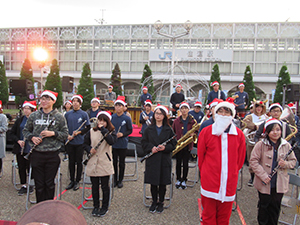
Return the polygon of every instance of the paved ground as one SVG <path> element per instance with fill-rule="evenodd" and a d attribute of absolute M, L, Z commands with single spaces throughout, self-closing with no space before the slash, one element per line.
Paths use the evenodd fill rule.
<path fill-rule="evenodd" d="M 124 182 L 124 187 L 121 189 L 115 188 L 111 205 L 108 214 L 101 218 L 95 218 L 91 216 L 91 209 L 84 210 L 80 208 L 80 212 L 84 215 L 88 224 L 200 224 L 199 217 L 198 199 L 200 196 L 200 184 L 198 183 L 192 188 L 185 190 L 174 190 L 171 206 L 161 214 L 153 214 L 149 213 L 149 209 L 143 205 L 143 180 L 144 164 L 138 163 L 139 169 L 138 171 L 139 177 L 137 181 L 132 181 Z M 4 172 L 0 182 L 0 220 L 18 221 L 25 212 L 25 204 L 26 196 L 18 196 L 17 192 L 12 183 L 12 162 L 13 156 L 9 151 L 4 159 Z M 240 209 L 240 214 L 237 210 L 232 212 L 230 223 L 231 224 L 257 224 L 256 220 L 257 208 L 257 193 L 255 189 L 247 186 L 247 182 L 249 178 L 248 169 L 245 165 L 242 182 L 243 187 L 238 193 L 238 205 Z M 75 191 L 71 190 L 66 192 L 62 195 L 62 200 L 69 202 L 75 206 L 80 207 L 82 190 Z M 69 182 L 67 174 L 67 162 L 61 162 L 62 175 L 62 183 L 63 191 Z M 131 172 L 133 167 L 127 164 L 126 173 Z M 193 178 L 194 170 L 190 169 L 189 178 Z M 84 205 L 91 206 L 91 202 L 89 202 Z M 244 223 L 241 222 L 241 217 L 244 218 Z"/>

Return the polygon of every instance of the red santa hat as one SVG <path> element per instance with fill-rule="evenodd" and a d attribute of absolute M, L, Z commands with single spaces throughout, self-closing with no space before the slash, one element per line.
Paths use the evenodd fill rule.
<path fill-rule="evenodd" d="M 144 103 L 145 107 L 147 104 L 150 105 L 151 108 L 152 104 L 151 100 L 147 99 Z"/>
<path fill-rule="evenodd" d="M 75 94 L 77 95 L 73 95 L 71 99 L 72 102 L 74 98 L 78 98 L 79 99 L 81 104 L 83 103 L 83 96 L 81 95 Z"/>
<path fill-rule="evenodd" d="M 37 106 L 36 101 L 24 101 L 24 102 L 22 106 L 23 109 L 25 106 L 29 106 L 31 108 L 36 109 Z"/>
<path fill-rule="evenodd" d="M 217 81 L 215 81 L 211 83 L 211 85 L 212 87 L 216 85 L 219 85 L 219 82 Z"/>
<path fill-rule="evenodd" d="M 50 97 L 55 101 L 57 100 L 58 93 L 48 90 L 46 90 L 42 92 L 41 97 L 45 96 L 49 96 Z"/>
<path fill-rule="evenodd" d="M 64 102 L 64 104 L 65 106 L 68 102 L 71 106 L 72 105 L 72 101 L 70 100 L 68 100 Z"/>
<path fill-rule="evenodd" d="M 234 98 L 230 97 L 229 97 L 225 100 L 227 101 L 223 101 L 218 104 L 217 105 L 215 109 L 215 112 L 219 111 L 217 110 L 223 107 L 229 108 L 231 110 L 233 118 L 234 117 L 235 117 L 236 112 L 234 102 Z"/>
<path fill-rule="evenodd" d="M 245 87 L 244 83 L 240 83 L 238 86 L 238 88 L 241 87 Z"/>
<path fill-rule="evenodd" d="M 117 96 L 119 97 L 115 100 L 114 105 L 116 105 L 118 103 L 122 104 L 124 106 L 128 105 L 127 104 L 125 101 L 125 96 Z"/>
<path fill-rule="evenodd" d="M 270 111 L 273 109 L 271 108 L 278 107 L 279 107 L 282 112 L 283 110 L 282 106 L 278 103 L 274 103 L 270 105 L 269 110 Z"/>
<path fill-rule="evenodd" d="M 156 108 L 155 107 L 154 112 L 158 109 L 159 109 L 163 110 L 166 114 L 167 115 L 168 115 L 168 111 L 167 107 L 166 107 L 162 105 L 158 104 Z"/>
<path fill-rule="evenodd" d="M 2 101 L 0 99 L 0 109 L 2 109 Z"/>
<path fill-rule="evenodd" d="M 145 86 L 141 89 L 143 90 L 147 90 L 149 89 Z"/>
<path fill-rule="evenodd" d="M 186 102 L 182 102 L 179 107 L 179 109 L 182 109 L 180 108 L 184 106 L 187 107 L 189 110 L 190 108 L 190 107 L 188 103 Z"/>
<path fill-rule="evenodd" d="M 221 102 L 223 102 L 223 100 L 221 99 L 215 98 L 209 105 L 210 109 L 213 107 L 217 105 Z"/>
<path fill-rule="evenodd" d="M 100 105 L 100 99 L 96 97 L 95 97 L 91 100 L 91 104 L 93 101 L 97 101 Z"/>
<path fill-rule="evenodd" d="M 270 118 L 272 119 L 267 120 L 264 126 L 264 128 L 263 132 L 264 134 L 266 130 L 269 125 L 274 124 L 279 124 L 281 128 L 282 126 L 282 125 L 280 121 L 274 118 Z"/>
<path fill-rule="evenodd" d="M 110 121 L 111 119 L 111 112 L 109 111 L 100 111 L 99 113 L 98 111 L 97 118 L 102 114 L 105 115 L 109 118 Z"/>
<path fill-rule="evenodd" d="M 194 105 L 196 107 L 197 106 L 202 107 L 202 102 L 198 101 L 196 101 Z"/>
<path fill-rule="evenodd" d="M 182 89 L 182 88 L 181 84 L 177 84 L 175 87 L 175 90 L 178 86 L 179 87 Z"/>
<path fill-rule="evenodd" d="M 112 88 L 113 90 L 113 86 L 111 85 L 109 85 L 108 88 Z"/>
<path fill-rule="evenodd" d="M 296 109 L 296 108 L 295 104 L 291 103 L 289 103 L 288 106 L 292 109 Z"/>

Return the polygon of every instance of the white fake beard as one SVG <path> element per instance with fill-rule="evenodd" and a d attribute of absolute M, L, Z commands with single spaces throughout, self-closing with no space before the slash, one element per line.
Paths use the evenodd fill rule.
<path fill-rule="evenodd" d="M 216 131 L 215 135 L 220 136 L 228 127 L 232 122 L 233 121 L 233 117 L 231 116 L 225 116 L 217 114 L 215 116 L 215 121 L 214 123 L 215 133 Z"/>

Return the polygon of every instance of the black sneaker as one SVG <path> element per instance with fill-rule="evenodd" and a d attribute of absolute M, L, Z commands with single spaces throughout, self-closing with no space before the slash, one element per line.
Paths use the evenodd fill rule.
<path fill-rule="evenodd" d="M 31 195 L 34 191 L 34 186 L 29 186 L 29 192 Z"/>
<path fill-rule="evenodd" d="M 69 190 L 73 188 L 75 184 L 74 180 L 73 182 L 72 180 L 66 188 L 66 190 Z"/>
<path fill-rule="evenodd" d="M 118 185 L 118 181 L 114 181 L 114 186 L 112 187 L 116 187 Z"/>
<path fill-rule="evenodd" d="M 122 188 L 123 186 L 123 185 L 122 181 L 119 181 L 117 186 L 119 187 L 117 188 Z"/>
<path fill-rule="evenodd" d="M 164 209 L 164 204 L 162 202 L 158 202 L 157 205 L 156 212 L 158 213 L 162 213 Z"/>
<path fill-rule="evenodd" d="M 97 216 L 97 215 L 99 212 L 99 208 L 97 207 L 95 207 L 92 212 L 92 216 Z"/>
<path fill-rule="evenodd" d="M 175 186 L 177 189 L 181 188 L 181 183 L 178 179 L 175 185 Z"/>
<path fill-rule="evenodd" d="M 73 190 L 76 191 L 79 189 L 79 183 L 77 182 L 76 181 L 73 187 Z"/>
<path fill-rule="evenodd" d="M 99 216 L 101 217 L 105 216 L 105 215 L 108 211 L 109 210 L 105 208 L 101 208 L 99 212 Z"/>
<path fill-rule="evenodd" d="M 20 196 L 27 193 L 27 188 L 23 186 L 22 186 L 20 190 L 18 192 L 19 197 Z"/>
<path fill-rule="evenodd" d="M 254 180 L 250 179 L 247 184 L 248 184 L 249 187 L 253 187 L 253 181 Z"/>
<path fill-rule="evenodd" d="M 151 213 L 155 213 L 157 205 L 157 202 L 152 202 L 151 206 L 150 206 L 149 210 Z"/>
<path fill-rule="evenodd" d="M 184 191 L 187 187 L 186 182 L 184 180 L 181 184 L 181 187 Z"/>

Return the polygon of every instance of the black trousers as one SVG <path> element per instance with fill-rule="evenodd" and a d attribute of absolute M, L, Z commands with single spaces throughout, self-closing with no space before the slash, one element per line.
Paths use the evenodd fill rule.
<path fill-rule="evenodd" d="M 99 197 L 100 199 L 99 190 L 99 186 L 101 183 L 102 195 L 103 195 L 102 202 L 102 208 L 108 209 L 109 201 L 110 190 L 109 187 L 109 176 L 105 176 L 101 177 L 90 177 L 92 185 L 93 207 L 98 208 L 100 207 L 100 202 Z"/>
<path fill-rule="evenodd" d="M 51 200 L 54 198 L 55 190 L 55 182 L 54 182 L 60 163 L 59 151 L 51 152 L 43 152 L 33 151 L 31 155 L 31 159 L 30 160 L 32 168 L 32 175 L 34 179 L 35 182 L 36 194 L 37 203 L 47 200 Z"/>
<path fill-rule="evenodd" d="M 271 188 L 271 193 L 270 195 L 266 194 L 261 194 L 263 193 L 258 192 L 259 197 L 258 206 L 258 217 L 257 217 L 259 225 L 277 225 L 281 206 L 281 202 L 283 195 L 283 193 L 278 193 L 276 192 L 276 188 Z"/>
<path fill-rule="evenodd" d="M 79 182 L 81 179 L 83 168 L 82 162 L 83 158 L 84 148 L 83 150 L 83 145 L 75 145 L 69 144 L 65 147 L 67 147 L 67 153 L 69 156 L 69 164 L 70 180 L 73 181 Z M 77 165 L 77 167 L 76 180 L 75 178 L 75 165 Z"/>
<path fill-rule="evenodd" d="M 123 181 L 125 168 L 125 161 L 127 149 L 120 149 L 114 148 L 112 149 L 113 159 L 113 163 L 115 175 L 114 176 L 114 180 L 115 182 L 120 181 L 120 182 Z M 119 172 L 118 169 L 118 162 L 119 164 Z"/>
<path fill-rule="evenodd" d="M 153 202 L 157 202 L 159 196 L 159 202 L 164 202 L 165 195 L 166 193 L 166 185 L 152 185 L 152 183 L 150 189 L 151 193 Z"/>
<path fill-rule="evenodd" d="M 187 181 L 188 170 L 189 170 L 188 164 L 190 156 L 189 146 L 186 146 L 180 151 L 176 154 L 176 174 L 177 180 L 181 181 Z M 181 177 L 181 175 L 181 164 L 183 168 L 183 172 Z"/>
<path fill-rule="evenodd" d="M 0 158 L 0 174 L 2 172 L 3 162 L 2 163 L 2 158 Z"/>
<path fill-rule="evenodd" d="M 22 153 L 17 153 L 16 155 L 16 159 L 17 159 L 19 175 L 20 179 L 20 183 L 23 185 L 27 183 L 27 175 L 29 172 L 30 164 L 30 160 L 26 160 L 23 155 L 20 154 Z M 33 176 L 32 177 L 33 179 Z"/>

